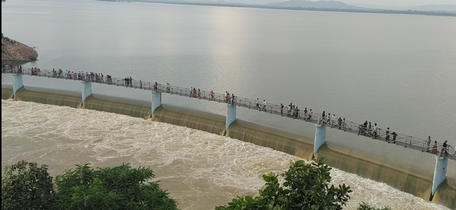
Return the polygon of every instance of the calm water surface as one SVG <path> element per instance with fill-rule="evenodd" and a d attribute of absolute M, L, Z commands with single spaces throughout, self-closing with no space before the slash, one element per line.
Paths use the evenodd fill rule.
<path fill-rule="evenodd" d="M 307 107 L 320 112 L 324 110 L 357 122 L 368 120 L 409 135 L 425 138 L 429 135 L 439 141 L 446 139 L 455 143 L 456 111 L 456 27 L 456 18 L 425 16 L 319 12 L 195 6 L 140 3 L 118 3 L 94 1 L 16 0 L 2 4 L 2 30 L 5 35 L 35 47 L 39 53 L 39 61 L 28 65 L 46 69 L 59 68 L 77 71 L 102 72 L 120 77 L 131 76 L 135 79 L 154 81 L 223 92 L 227 90 L 240 96 L 263 99 L 276 104 L 293 102 L 302 108 Z M 105 94 L 123 96 L 118 91 L 95 89 Z M 238 116 L 251 121 L 261 122 L 259 117 L 252 115 Z M 38 80 L 28 85 L 56 87 Z M 198 106 L 193 108 L 207 110 L 207 107 Z M 6 84 L 12 80 L 1 80 Z M 262 122 L 271 125 L 275 122 Z"/>

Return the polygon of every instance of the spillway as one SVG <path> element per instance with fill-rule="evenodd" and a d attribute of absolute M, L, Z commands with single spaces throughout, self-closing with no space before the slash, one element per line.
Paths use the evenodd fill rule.
<path fill-rule="evenodd" d="M 329 129 L 326 145 L 321 148 L 316 157 L 324 157 L 330 166 L 380 182 L 385 183 L 395 188 L 422 198 L 428 200 L 431 192 L 433 172 L 435 165 L 435 156 L 427 153 L 422 153 L 409 149 L 404 149 L 394 145 L 351 134 L 335 129 Z M 236 120 L 230 127 L 227 133 L 228 137 L 266 147 L 309 160 L 313 157 L 313 136 L 298 134 L 240 120 Z M 192 128 L 220 135 L 225 134 L 225 117 L 218 115 L 180 108 L 165 104 L 156 110 L 152 120 Z M 150 119 L 151 111 L 150 103 L 119 98 L 100 96 L 95 95 L 88 97 L 82 108 L 115 113 L 146 119 Z M 28 101 L 53 105 L 67 106 L 80 109 L 81 97 L 70 93 L 48 92 L 44 90 L 30 90 L 22 88 L 18 92 L 15 100 Z M 446 181 L 440 185 L 434 198 L 433 202 L 441 204 L 453 209 L 456 209 L 456 161 L 449 161 Z M 9 87 L 2 87 L 2 99 L 9 98 L 13 91 Z M 314 125 L 309 123 L 303 123 L 304 130 L 312 130 Z"/>

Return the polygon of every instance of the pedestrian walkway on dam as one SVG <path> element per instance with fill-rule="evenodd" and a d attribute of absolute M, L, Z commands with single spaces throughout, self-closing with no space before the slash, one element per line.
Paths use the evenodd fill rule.
<path fill-rule="evenodd" d="M 256 99 L 251 99 L 231 94 L 228 91 L 223 94 L 212 91 L 201 90 L 195 87 L 185 88 L 172 85 L 133 79 L 131 77 L 121 78 L 117 78 L 110 75 L 105 75 L 96 73 L 80 72 L 74 72 L 58 70 L 43 70 L 36 68 L 23 69 L 20 67 L 2 66 L 2 73 L 18 74 L 59 79 L 72 80 L 78 80 L 88 82 L 133 88 L 137 89 L 148 90 L 159 93 L 164 93 L 220 103 L 226 103 L 235 106 L 245 108 L 289 118 L 295 120 L 300 120 L 324 126 L 357 135 L 362 135 L 373 140 L 385 141 L 385 143 L 389 143 L 423 152 L 432 153 L 441 156 L 444 150 L 443 145 L 444 140 L 439 140 L 437 145 L 434 140 L 418 138 L 400 133 L 387 129 L 382 129 L 378 127 L 368 128 L 366 124 L 349 121 L 340 117 L 337 119 L 329 114 L 322 116 L 321 112 L 310 109 L 299 110 L 296 106 L 294 111 L 291 104 L 286 106 L 274 104 Z M 456 160 L 456 154 L 454 150 L 454 145 L 447 145 L 446 150 L 448 154 L 444 156 L 452 160 Z"/>

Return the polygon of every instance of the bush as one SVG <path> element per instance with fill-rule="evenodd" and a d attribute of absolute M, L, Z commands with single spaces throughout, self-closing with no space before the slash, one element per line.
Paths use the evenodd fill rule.
<path fill-rule="evenodd" d="M 391 210 L 391 208 L 390 207 L 376 208 L 372 207 L 367 204 L 363 202 L 363 203 L 360 204 L 358 208 L 358 210 Z"/>
<path fill-rule="evenodd" d="M 259 196 L 250 196 L 238 197 L 234 199 L 226 206 L 221 206 L 214 208 L 217 210 L 289 210 L 301 209 L 316 210 L 322 209 L 329 210 L 338 210 L 345 206 L 349 198 L 350 188 L 344 184 L 337 187 L 329 186 L 331 179 L 330 172 L 331 168 L 324 163 L 324 159 L 317 159 L 313 164 L 306 164 L 302 161 L 292 162 L 290 167 L 287 172 L 280 175 L 284 178 L 284 184 L 279 184 L 278 175 L 271 173 L 263 175 L 263 178 L 266 183 L 263 188 L 259 191 Z"/>
<path fill-rule="evenodd" d="M 37 163 L 29 163 L 25 161 L 21 161 L 11 166 L 6 166 L 5 169 L 4 176 L 2 176 L 2 185 L 1 200 L 2 210 L 33 209 L 50 209 L 53 205 L 54 197 L 55 193 L 52 181 L 53 178 L 49 175 L 47 165 L 38 166 Z"/>
<path fill-rule="evenodd" d="M 2 209 L 54 209 L 79 210 L 84 209 L 115 210 L 119 209 L 140 210 L 172 210 L 177 209 L 176 202 L 168 196 L 168 192 L 160 189 L 158 182 L 149 182 L 148 180 L 154 177 L 152 169 L 142 167 L 134 168 L 127 164 L 111 168 L 110 167 L 93 169 L 89 164 L 76 165 L 76 169 L 71 169 L 56 177 L 55 186 L 55 191 L 52 180 L 47 171 L 47 166 L 44 165 L 39 169 L 36 163 L 29 163 L 22 161 L 17 164 L 9 167 L 2 179 Z"/>

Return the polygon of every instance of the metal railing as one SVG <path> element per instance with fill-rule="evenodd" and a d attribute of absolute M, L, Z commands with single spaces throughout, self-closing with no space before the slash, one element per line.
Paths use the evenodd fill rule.
<path fill-rule="evenodd" d="M 364 127 L 363 123 L 346 120 L 344 117 L 339 123 L 339 118 L 332 118 L 328 121 L 327 115 L 323 121 L 321 115 L 317 111 L 309 109 L 306 114 L 303 109 L 295 110 L 288 105 L 284 105 L 283 110 L 281 105 L 273 104 L 268 102 L 264 106 L 263 101 L 246 98 L 235 95 L 234 100 L 225 93 L 219 93 L 212 91 L 201 90 L 195 87 L 187 88 L 175 86 L 168 83 L 165 84 L 132 79 L 131 77 L 117 78 L 110 75 L 88 72 L 73 72 L 66 70 L 42 70 L 38 68 L 32 68 L 22 69 L 22 67 L 2 66 L 2 73 L 9 73 L 51 78 L 71 80 L 89 81 L 95 83 L 119 86 L 154 91 L 164 93 L 217 102 L 230 104 L 249 109 L 259 110 L 258 111 L 304 121 L 317 124 L 325 124 L 327 127 L 340 130 L 374 139 L 383 141 L 423 152 L 432 153 L 436 155 L 442 155 L 443 144 L 441 143 L 434 147 L 433 141 L 427 147 L 427 140 L 396 132 L 390 131 L 388 135 L 386 131 L 378 126 L 376 134 L 372 129 Z M 454 145 L 447 147 L 448 155 L 445 155 L 450 159 L 456 160 Z"/>

